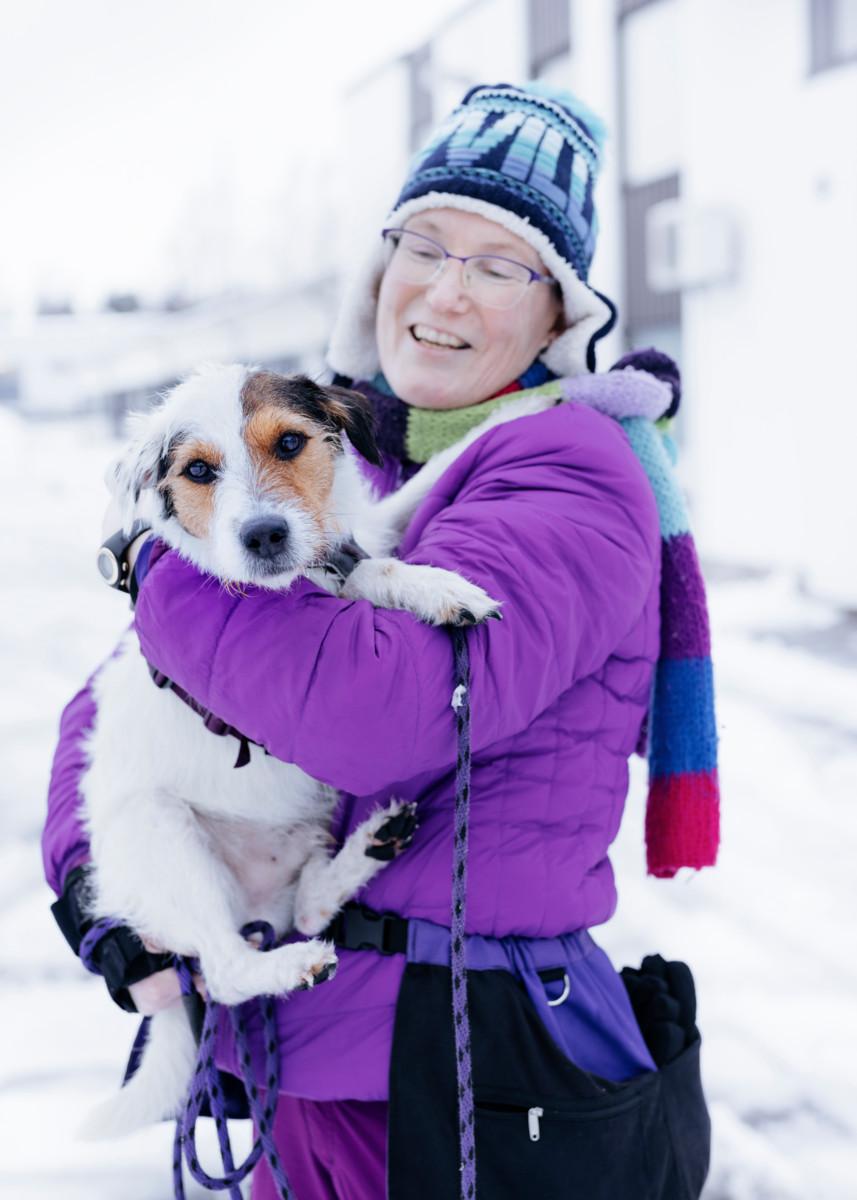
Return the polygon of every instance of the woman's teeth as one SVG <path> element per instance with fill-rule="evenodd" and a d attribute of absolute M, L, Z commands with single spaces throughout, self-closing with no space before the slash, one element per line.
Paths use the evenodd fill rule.
<path fill-rule="evenodd" d="M 417 341 L 424 342 L 433 345 L 444 346 L 456 349 L 468 348 L 468 343 L 447 333 L 422 324 L 417 324 L 411 327 L 412 334 Z"/>

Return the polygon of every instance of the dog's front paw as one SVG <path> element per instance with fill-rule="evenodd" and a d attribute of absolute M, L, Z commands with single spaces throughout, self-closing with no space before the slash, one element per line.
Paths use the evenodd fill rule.
<path fill-rule="evenodd" d="M 402 804 L 394 801 L 377 815 L 383 819 L 377 828 L 367 830 L 368 842 L 365 851 L 366 856 L 381 862 L 390 862 L 411 844 L 418 825 L 415 803 Z"/>
<path fill-rule="evenodd" d="M 312 939 L 306 943 L 308 952 L 306 961 L 301 971 L 300 980 L 295 990 L 307 990 L 331 979 L 335 976 L 338 964 L 335 948 L 332 943 Z"/>
<path fill-rule="evenodd" d="M 436 578 L 430 595 L 426 597 L 420 614 L 424 620 L 437 625 L 468 626 L 478 624 L 489 619 L 502 619 L 501 605 L 479 586 L 451 572 L 431 567 Z"/>

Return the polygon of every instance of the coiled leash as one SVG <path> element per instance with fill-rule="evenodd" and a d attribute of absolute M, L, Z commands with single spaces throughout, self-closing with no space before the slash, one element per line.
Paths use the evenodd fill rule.
<path fill-rule="evenodd" d="M 230 1200 L 241 1200 L 240 1184 L 254 1168 L 264 1153 L 281 1200 L 295 1200 L 273 1139 L 274 1122 L 279 1098 L 280 1062 L 274 1000 L 272 996 L 262 996 L 228 1008 L 249 1106 L 256 1133 L 254 1144 L 241 1166 L 235 1166 L 229 1137 L 223 1088 L 214 1060 L 214 1043 L 222 1006 L 211 1000 L 207 1000 L 194 1072 L 184 1110 L 177 1120 L 173 1156 L 174 1200 L 185 1200 L 182 1164 L 183 1157 L 194 1179 L 208 1190 L 229 1190 Z M 201 1166 L 196 1148 L 195 1127 L 206 1100 L 215 1123 L 224 1174 L 218 1177 L 208 1174 Z M 256 1079 L 247 1037 L 247 1017 L 254 1006 L 261 1011 L 265 1052 L 265 1078 L 262 1086 Z M 261 933 L 260 952 L 266 952 L 284 944 L 276 941 L 273 928 L 266 922 L 256 921 L 244 926 L 241 931 L 244 938 Z M 184 996 L 195 995 L 193 975 L 198 965 L 193 959 L 177 958 L 177 968 Z M 319 975 L 319 981 L 329 976 Z"/>
<path fill-rule="evenodd" d="M 184 1158 L 194 1179 L 208 1190 L 229 1191 L 230 1200 L 242 1200 L 240 1184 L 248 1176 L 264 1153 L 282 1200 L 295 1200 L 273 1140 L 273 1129 L 279 1093 L 280 1067 L 274 1000 L 264 995 L 228 1009 L 234 1032 L 249 1108 L 257 1133 L 252 1147 L 243 1163 L 236 1167 L 229 1137 L 223 1086 L 214 1061 L 214 1043 L 222 1006 L 210 999 L 206 1004 L 194 1072 L 184 1109 L 176 1121 L 172 1163 L 175 1200 L 185 1200 L 182 1162 Z M 212 1177 L 200 1164 L 196 1144 L 196 1123 L 206 1102 L 215 1122 L 224 1175 Z M 261 1010 L 265 1051 L 265 1077 L 263 1086 L 257 1081 L 249 1049 L 246 1027 L 248 1014 L 254 1005 Z M 79 953 L 83 965 L 94 974 L 103 973 L 94 955 L 101 940 L 120 925 L 111 918 L 102 918 L 94 922 L 81 941 Z M 196 960 L 176 955 L 173 964 L 179 976 L 183 996 L 196 996 L 193 978 L 200 968 Z M 278 948 L 273 928 L 266 922 L 256 921 L 242 927 L 242 936 L 261 935 L 260 952 Z M 330 976 L 320 973 L 319 983 Z"/>

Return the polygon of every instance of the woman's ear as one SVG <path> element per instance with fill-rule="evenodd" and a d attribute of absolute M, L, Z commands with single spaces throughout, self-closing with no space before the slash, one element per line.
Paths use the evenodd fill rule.
<path fill-rule="evenodd" d="M 562 294 L 557 287 L 554 289 L 554 302 L 556 306 L 556 315 L 553 323 L 549 330 L 545 341 L 539 353 L 543 354 L 553 342 L 568 328 Z"/>

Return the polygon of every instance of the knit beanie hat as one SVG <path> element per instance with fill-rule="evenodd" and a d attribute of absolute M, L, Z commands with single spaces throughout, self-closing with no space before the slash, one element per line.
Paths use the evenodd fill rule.
<path fill-rule="evenodd" d="M 436 131 L 412 162 L 403 188 L 384 226 L 400 226 L 415 214 L 433 208 L 452 208 L 477 214 L 504 227 L 531 245 L 561 288 L 567 329 L 546 348 L 541 360 L 555 375 L 570 376 L 594 370 L 594 341 L 610 330 L 616 315 L 611 303 L 586 284 L 598 230 L 593 195 L 603 138 L 603 124 L 569 93 L 533 81 L 522 87 L 505 84 L 475 86 Z M 380 238 L 371 257 L 347 287 L 329 346 L 328 361 L 333 370 L 351 378 L 372 378 L 379 368 L 375 337 L 375 318 L 378 290 L 385 266 L 385 250 Z"/>

